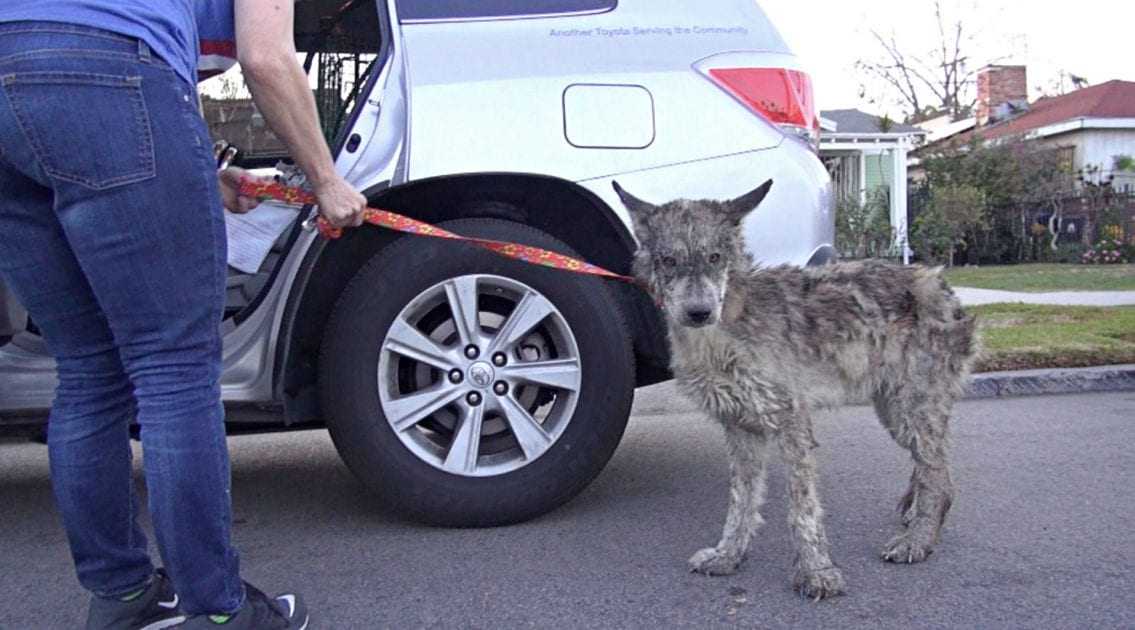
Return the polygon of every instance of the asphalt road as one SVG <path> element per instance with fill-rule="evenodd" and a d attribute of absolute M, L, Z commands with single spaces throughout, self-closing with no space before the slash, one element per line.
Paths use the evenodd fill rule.
<path fill-rule="evenodd" d="M 885 565 L 876 556 L 898 522 L 892 509 L 910 472 L 905 455 L 889 441 L 866 407 L 847 408 L 824 418 L 818 433 L 829 534 L 852 591 L 847 596 L 816 604 L 799 599 L 788 587 L 790 548 L 780 468 L 773 468 L 765 526 L 739 574 L 715 579 L 687 573 L 685 561 L 694 550 L 715 542 L 724 516 L 726 477 L 722 440 L 715 427 L 695 415 L 660 415 L 645 412 L 666 408 L 666 389 L 644 392 L 623 444 L 602 476 L 574 502 L 532 523 L 493 530 L 442 530 L 404 523 L 368 498 L 338 459 L 327 435 L 322 431 L 232 438 L 236 538 L 243 555 L 246 578 L 266 589 L 300 588 L 314 612 L 313 628 L 621 628 L 626 627 L 1135 628 L 1135 541 L 1135 392 L 966 402 L 956 411 L 955 478 L 960 490 L 937 553 L 925 564 L 910 566 Z M 38 444 L 0 442 L 0 626 L 6 630 L 76 627 L 85 609 L 85 596 L 73 578 L 63 536 L 52 508 L 45 449 Z"/>

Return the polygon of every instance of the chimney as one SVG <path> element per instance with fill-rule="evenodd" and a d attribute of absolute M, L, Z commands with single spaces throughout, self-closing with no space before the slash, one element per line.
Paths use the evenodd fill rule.
<path fill-rule="evenodd" d="M 981 69 L 977 76 L 977 92 L 976 119 L 978 126 L 983 126 L 1004 120 L 1028 108 L 1027 68 L 1023 66 L 990 65 Z"/>

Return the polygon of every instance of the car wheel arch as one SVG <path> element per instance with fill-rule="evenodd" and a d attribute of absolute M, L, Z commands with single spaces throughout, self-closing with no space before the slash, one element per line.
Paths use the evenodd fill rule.
<path fill-rule="evenodd" d="M 370 204 L 431 223 L 463 218 L 498 218 L 528 225 L 564 242 L 589 261 L 619 273 L 628 274 L 635 245 L 631 234 L 615 212 L 591 192 L 572 182 L 544 175 L 505 173 L 484 173 L 432 178 L 366 192 Z M 316 243 L 307 253 L 287 304 L 277 350 L 277 390 L 282 399 L 289 424 L 320 419 L 321 415 L 315 389 L 319 349 L 332 306 L 354 275 L 376 254 L 403 236 L 384 230 L 369 229 L 349 231 L 338 241 Z M 648 301 L 636 294 L 639 290 L 628 285 L 618 291 L 636 336 L 634 347 L 643 373 L 639 385 L 665 378 L 666 351 L 661 324 Z"/>

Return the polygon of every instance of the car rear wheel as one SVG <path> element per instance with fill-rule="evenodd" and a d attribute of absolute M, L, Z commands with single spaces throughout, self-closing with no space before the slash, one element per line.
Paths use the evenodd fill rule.
<path fill-rule="evenodd" d="M 633 398 L 634 369 L 629 337 L 617 304 L 603 280 L 550 270 L 507 259 L 464 243 L 406 236 L 384 250 L 361 269 L 339 299 L 325 335 L 320 362 L 320 397 L 333 440 L 350 469 L 368 486 L 413 519 L 449 526 L 492 526 L 527 520 L 563 504 L 586 486 L 606 464 L 622 436 Z M 473 236 L 523 243 L 572 254 L 567 246 L 544 233 L 510 221 L 469 218 L 444 224 L 452 231 Z"/>

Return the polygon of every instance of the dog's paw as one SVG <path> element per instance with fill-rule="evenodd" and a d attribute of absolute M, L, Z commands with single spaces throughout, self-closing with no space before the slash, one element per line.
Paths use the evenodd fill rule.
<path fill-rule="evenodd" d="M 816 601 L 841 595 L 846 591 L 846 584 L 841 572 L 837 567 L 830 567 L 825 569 L 814 571 L 797 570 L 793 582 L 794 589 L 802 596 Z"/>
<path fill-rule="evenodd" d="M 932 543 L 919 541 L 916 537 L 908 533 L 904 533 L 897 536 L 886 545 L 881 555 L 882 559 L 889 562 L 911 564 L 925 561 L 933 553 Z"/>
<path fill-rule="evenodd" d="M 720 552 L 713 547 L 700 550 L 691 557 L 688 562 L 691 572 L 714 576 L 732 575 L 736 572 L 741 562 L 741 558 L 727 555 Z"/>

